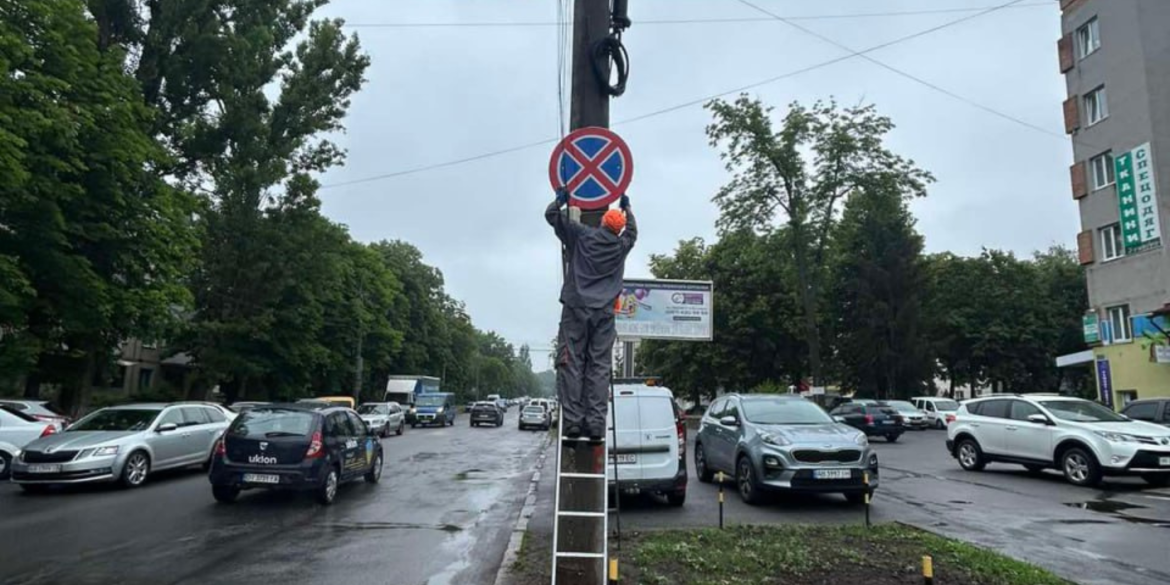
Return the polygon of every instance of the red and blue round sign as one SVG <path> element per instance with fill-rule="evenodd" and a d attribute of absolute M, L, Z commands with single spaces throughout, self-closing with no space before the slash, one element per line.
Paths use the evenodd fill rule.
<path fill-rule="evenodd" d="M 563 187 L 569 191 L 570 205 L 588 210 L 599 209 L 607 206 L 625 194 L 633 175 L 633 161 L 629 147 L 619 136 L 606 128 L 596 127 L 586 127 L 574 131 L 565 137 L 553 151 L 549 166 L 550 182 L 555 192 Z"/>

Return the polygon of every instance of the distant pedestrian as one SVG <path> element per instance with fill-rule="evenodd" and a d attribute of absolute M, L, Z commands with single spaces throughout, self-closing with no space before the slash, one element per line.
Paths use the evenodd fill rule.
<path fill-rule="evenodd" d="M 620 210 L 611 209 L 604 214 L 599 229 L 569 220 L 567 212 L 568 193 L 562 189 L 546 210 L 545 217 L 565 247 L 568 264 L 560 297 L 562 308 L 556 360 L 558 397 L 562 405 L 565 437 L 576 438 L 584 435 L 598 441 L 605 435 L 607 402 L 612 365 L 611 354 L 616 337 L 615 304 L 623 288 L 625 261 L 637 239 L 637 225 L 626 195 L 621 196 Z"/>

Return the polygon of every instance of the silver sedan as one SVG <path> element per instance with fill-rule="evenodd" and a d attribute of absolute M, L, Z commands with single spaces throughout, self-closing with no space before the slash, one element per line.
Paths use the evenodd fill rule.
<path fill-rule="evenodd" d="M 132 404 L 101 409 L 81 419 L 63 432 L 38 439 L 28 444 L 12 465 L 12 480 L 28 491 L 38 491 L 49 485 L 119 481 L 124 487 L 139 487 L 153 471 L 205 464 L 210 461 L 215 443 L 230 423 L 221 410 L 205 403 L 173 403 L 169 404 Z"/>

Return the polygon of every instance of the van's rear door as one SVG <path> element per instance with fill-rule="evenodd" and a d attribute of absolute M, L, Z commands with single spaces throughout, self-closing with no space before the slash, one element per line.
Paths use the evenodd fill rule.
<path fill-rule="evenodd" d="M 618 463 L 618 479 L 623 482 L 628 481 L 638 481 L 642 479 L 641 464 L 642 432 L 640 418 L 640 399 L 634 390 L 617 387 L 614 391 L 614 399 L 610 407 L 609 419 L 611 427 L 607 431 L 606 441 L 614 437 L 614 429 L 616 425 L 616 442 L 609 447 L 611 461 L 606 466 L 608 481 L 614 481 L 614 458 Z"/>
<path fill-rule="evenodd" d="M 638 464 L 643 480 L 674 479 L 679 467 L 679 451 L 676 416 L 672 399 L 666 394 L 656 392 L 652 394 L 647 393 L 638 398 L 641 424 L 640 443 L 640 450 L 638 454 Z"/>

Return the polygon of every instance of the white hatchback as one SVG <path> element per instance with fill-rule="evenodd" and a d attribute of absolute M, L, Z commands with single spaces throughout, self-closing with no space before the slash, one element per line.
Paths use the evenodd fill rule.
<path fill-rule="evenodd" d="M 914 406 L 925 413 L 929 427 L 941 430 L 947 428 L 959 409 L 959 404 L 953 399 L 938 397 L 917 397 L 910 399 Z"/>

